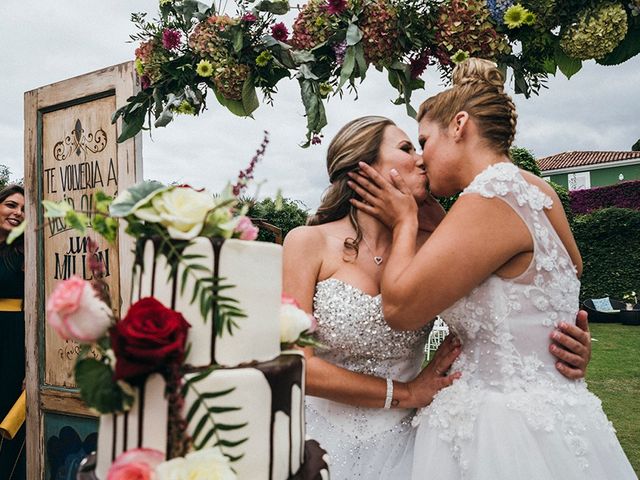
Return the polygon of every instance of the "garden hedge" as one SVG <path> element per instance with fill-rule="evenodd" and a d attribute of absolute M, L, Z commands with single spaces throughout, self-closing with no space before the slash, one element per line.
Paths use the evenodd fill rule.
<path fill-rule="evenodd" d="M 640 290 L 640 210 L 617 208 L 602 209 L 585 215 L 577 215 L 573 223 L 573 232 L 582 256 L 584 265 L 582 278 L 581 299 L 609 297 L 621 300 L 625 293 Z"/>

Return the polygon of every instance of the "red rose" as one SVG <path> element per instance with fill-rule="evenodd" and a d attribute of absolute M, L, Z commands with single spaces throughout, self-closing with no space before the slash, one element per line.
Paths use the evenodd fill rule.
<path fill-rule="evenodd" d="M 187 332 L 190 325 L 181 314 L 165 307 L 153 297 L 147 297 L 140 300 L 130 307 L 126 316 L 111 329 L 111 344 L 117 359 L 114 378 L 131 380 L 155 372 L 161 371 L 170 365 L 183 362 Z"/>

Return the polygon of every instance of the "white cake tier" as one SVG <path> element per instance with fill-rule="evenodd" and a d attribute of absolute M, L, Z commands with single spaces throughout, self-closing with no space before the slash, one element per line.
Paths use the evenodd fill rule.
<path fill-rule="evenodd" d="M 208 375 L 190 384 L 187 381 L 203 372 L 192 373 L 185 376 L 188 386 L 183 414 L 189 416 L 188 433 L 197 449 L 219 444 L 225 454 L 239 458 L 231 464 L 241 480 L 286 480 L 299 473 L 304 459 L 305 430 L 304 425 L 304 357 L 298 352 L 286 352 L 272 360 L 242 367 L 213 369 Z M 105 415 L 100 418 L 96 475 L 103 480 L 113 460 L 126 449 L 145 447 L 166 451 L 168 439 L 167 418 L 168 404 L 164 396 L 164 380 L 157 374 L 148 379 L 143 389 L 137 389 L 134 404 L 127 414 Z"/>
<path fill-rule="evenodd" d="M 215 240 L 199 237 L 182 253 L 187 256 L 197 255 L 202 257 L 188 262 L 203 265 L 215 273 L 223 285 L 233 285 L 233 288 L 221 290 L 220 294 L 238 301 L 238 305 L 247 316 L 237 320 L 238 326 L 231 335 L 225 329 L 219 337 L 214 337 L 213 322 L 213 309 L 210 318 L 202 319 L 199 301 L 191 302 L 195 281 L 204 275 L 203 271 L 194 270 L 188 276 L 181 295 L 181 283 L 184 265 L 180 264 L 172 277 L 165 257 L 157 253 L 154 241 L 148 239 L 138 252 L 143 252 L 135 262 L 132 302 L 152 295 L 164 305 L 181 313 L 191 325 L 188 337 L 189 353 L 185 363 L 197 367 L 214 364 L 232 366 L 255 361 L 262 362 L 276 358 L 280 352 L 279 312 L 281 303 L 281 263 L 282 249 L 280 245 L 263 242 L 251 242 L 232 239 L 223 242 L 217 257 L 214 246 Z"/>

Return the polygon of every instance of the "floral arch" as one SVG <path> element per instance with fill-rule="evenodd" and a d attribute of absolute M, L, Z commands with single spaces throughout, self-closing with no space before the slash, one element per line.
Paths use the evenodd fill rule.
<path fill-rule="evenodd" d="M 320 141 L 318 135 L 326 124 L 324 102 L 329 96 L 342 95 L 345 88 L 355 90 L 371 66 L 387 73 L 389 83 L 397 90 L 396 104 L 405 106 L 409 115 L 416 114 L 410 102 L 413 90 L 425 87 L 420 77 L 427 67 L 437 69 L 445 79 L 456 63 L 470 56 L 492 59 L 513 79 L 515 92 L 527 96 L 538 93 L 548 76 L 560 71 L 569 78 L 580 70 L 582 61 L 592 59 L 603 65 L 615 65 L 626 61 L 640 52 L 640 0 L 312 0 L 297 9 L 293 24 L 287 25 L 281 18 L 292 9 L 287 0 L 239 0 L 234 14 L 225 13 L 220 0 L 209 6 L 195 0 L 160 0 L 158 18 L 150 21 L 145 14 L 132 14 L 132 20 L 139 31 L 130 38 L 141 43 L 136 50 L 136 67 L 141 79 L 141 91 L 114 114 L 113 122 L 122 117 L 123 127 L 119 142 L 130 138 L 147 126 L 164 127 L 178 114 L 198 115 L 205 109 L 208 91 L 212 91 L 218 102 L 236 115 L 248 116 L 259 107 L 258 89 L 267 103 L 274 102 L 278 82 L 285 78 L 295 78 L 299 83 L 307 120 L 306 146 Z"/>

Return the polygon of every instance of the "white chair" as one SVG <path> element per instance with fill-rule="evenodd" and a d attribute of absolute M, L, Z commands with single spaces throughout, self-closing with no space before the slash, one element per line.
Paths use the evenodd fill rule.
<path fill-rule="evenodd" d="M 449 328 L 440 316 L 435 319 L 433 327 L 428 337 L 428 341 L 426 347 L 426 359 L 429 360 L 431 353 L 436 351 L 441 343 L 446 337 L 449 333 Z"/>

